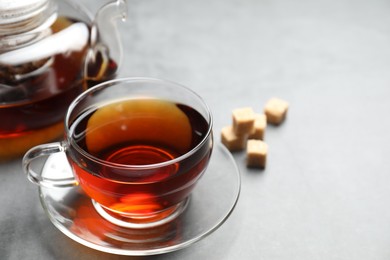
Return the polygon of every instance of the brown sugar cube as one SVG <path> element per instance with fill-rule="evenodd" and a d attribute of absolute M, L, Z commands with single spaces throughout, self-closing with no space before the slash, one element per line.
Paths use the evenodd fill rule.
<path fill-rule="evenodd" d="M 264 112 L 267 118 L 267 122 L 276 125 L 278 125 L 285 119 L 287 112 L 289 104 L 285 101 L 281 99 L 277 98 L 271 98 L 266 104 L 264 110 Z"/>
<path fill-rule="evenodd" d="M 232 126 L 227 126 L 223 128 L 221 132 L 221 142 L 231 151 L 235 151 L 242 150 L 245 148 L 246 142 L 246 136 L 239 136 L 234 133 L 233 128 Z"/>
<path fill-rule="evenodd" d="M 268 149 L 268 145 L 264 142 L 260 140 L 254 140 L 252 139 L 247 141 L 247 154 L 246 152 L 247 159 L 247 167 L 250 167 L 265 168 L 266 164 L 267 155 Z"/>
<path fill-rule="evenodd" d="M 246 107 L 242 108 L 234 109 L 232 115 L 233 113 L 233 129 L 235 133 L 235 134 L 240 136 L 249 134 L 252 130 L 254 125 L 255 118 L 255 114 L 252 108 L 248 107 Z"/>
<path fill-rule="evenodd" d="M 254 127 L 248 138 L 251 139 L 264 140 L 264 135 L 267 124 L 267 120 L 265 114 L 256 114 L 255 117 Z"/>

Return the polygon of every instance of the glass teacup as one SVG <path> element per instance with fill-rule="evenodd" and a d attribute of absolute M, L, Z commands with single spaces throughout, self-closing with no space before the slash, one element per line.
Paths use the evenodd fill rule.
<path fill-rule="evenodd" d="M 92 200 L 93 205 L 102 217 L 117 225 L 134 228 L 143 228 L 156 226 L 169 222 L 183 212 L 187 205 L 189 196 L 207 167 L 213 147 L 212 120 L 210 110 L 201 97 L 188 88 L 172 82 L 149 78 L 126 78 L 104 82 L 90 89 L 76 98 L 70 106 L 65 119 L 65 136 L 62 142 L 39 145 L 29 150 L 23 158 L 23 167 L 28 177 L 33 183 L 47 187 L 68 187 L 79 185 Z M 64 151 L 75 177 L 59 179 L 48 179 L 32 169 L 32 162 L 37 158 Z"/>

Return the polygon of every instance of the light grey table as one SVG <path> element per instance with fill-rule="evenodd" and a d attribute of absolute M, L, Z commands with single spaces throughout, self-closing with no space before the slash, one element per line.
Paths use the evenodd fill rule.
<path fill-rule="evenodd" d="M 217 142 L 221 128 L 231 123 L 231 109 L 249 105 L 259 112 L 270 97 L 276 96 L 291 102 L 288 118 L 280 127 L 268 127 L 265 140 L 269 145 L 268 165 L 265 170 L 247 170 L 244 152 L 235 153 L 234 157 L 241 171 L 242 191 L 237 207 L 225 224 L 210 236 L 186 249 L 164 255 L 151 257 L 151 259 L 325 259 L 348 259 L 381 260 L 390 259 L 390 18 L 390 2 L 385 0 L 360 1 L 352 0 L 293 0 L 129 0 L 129 20 L 121 26 L 126 50 L 126 59 L 121 76 L 152 76 L 176 81 L 188 86 L 203 96 L 213 112 Z M 20 159 L 0 166 L 0 259 L 139 259 L 106 254 L 82 246 L 65 236 L 53 226 L 44 213 L 38 199 L 37 188 L 28 182 L 22 172 Z M 94 10 L 102 1 L 89 0 L 84 3 Z"/>

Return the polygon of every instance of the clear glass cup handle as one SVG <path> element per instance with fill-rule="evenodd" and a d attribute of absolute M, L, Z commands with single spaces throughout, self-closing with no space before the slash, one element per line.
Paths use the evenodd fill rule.
<path fill-rule="evenodd" d="M 61 188 L 68 187 L 72 187 L 78 185 L 77 181 L 74 177 L 53 179 L 51 178 L 47 178 L 38 173 L 32 169 L 31 164 L 34 160 L 43 157 L 47 157 L 54 153 L 65 152 L 67 148 L 66 144 L 62 142 L 54 142 L 33 147 L 24 155 L 23 160 L 23 169 L 26 174 L 28 178 L 31 182 L 40 186 L 47 187 L 57 187 Z"/>

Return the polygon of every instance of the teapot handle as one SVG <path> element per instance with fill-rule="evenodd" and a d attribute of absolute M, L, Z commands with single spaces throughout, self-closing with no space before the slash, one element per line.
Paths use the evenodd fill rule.
<path fill-rule="evenodd" d="M 108 3 L 99 9 L 92 23 L 91 34 L 91 47 L 87 55 L 85 70 L 85 74 L 87 79 L 98 81 L 103 80 L 111 65 L 110 63 L 112 59 L 116 64 L 117 69 L 121 66 L 123 56 L 123 48 L 117 24 L 117 20 L 120 19 L 123 21 L 127 19 L 127 4 L 126 0 L 117 0 Z"/>

